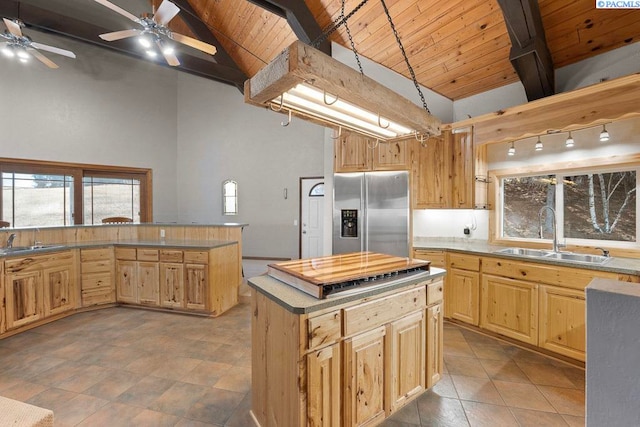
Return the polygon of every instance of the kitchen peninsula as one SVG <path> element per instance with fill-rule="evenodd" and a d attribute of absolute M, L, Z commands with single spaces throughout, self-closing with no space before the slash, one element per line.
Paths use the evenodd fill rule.
<path fill-rule="evenodd" d="M 249 279 L 252 293 L 252 415 L 256 424 L 261 427 L 338 425 L 351 426 L 377 424 L 438 381 L 442 372 L 442 303 L 444 270 L 419 261 L 372 253 L 353 253 L 270 265 L 270 272 L 283 280 L 266 275 Z M 347 286 L 344 292 L 337 291 L 319 298 L 299 288 L 314 286 L 311 277 L 317 282 L 339 282 L 343 278 L 363 284 L 362 288 Z M 388 261 L 392 264 L 401 260 L 407 273 L 399 272 L 392 267 L 383 272 L 378 269 Z M 284 282 L 287 273 L 294 279 L 288 284 Z"/>
<path fill-rule="evenodd" d="M 160 310 L 169 310 L 211 316 L 218 316 L 237 304 L 239 286 L 241 282 L 241 229 L 246 224 L 197 225 L 127 225 L 108 226 L 78 226 L 41 229 L 3 229 L 0 234 L 6 240 L 12 234 L 13 247 L 0 249 L 0 293 L 6 299 L 5 309 L 0 312 L 0 339 L 81 311 L 124 304 Z M 34 245 L 35 240 L 47 243 Z"/>

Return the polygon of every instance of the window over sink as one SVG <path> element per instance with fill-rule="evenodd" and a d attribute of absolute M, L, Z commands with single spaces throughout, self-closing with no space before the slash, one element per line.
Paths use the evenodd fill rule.
<path fill-rule="evenodd" d="M 628 246 L 637 245 L 638 207 L 637 191 L 640 166 L 628 166 L 618 167 L 584 168 L 568 171 L 547 171 L 543 173 L 520 175 L 506 173 L 498 177 L 499 191 L 497 202 L 498 223 L 500 230 L 497 237 L 504 239 L 521 240 L 540 239 L 540 226 L 545 239 L 550 240 L 553 234 L 553 216 L 550 209 L 542 209 L 547 206 L 556 212 L 558 239 L 562 242 L 579 245 L 612 244 L 619 246 Z"/>

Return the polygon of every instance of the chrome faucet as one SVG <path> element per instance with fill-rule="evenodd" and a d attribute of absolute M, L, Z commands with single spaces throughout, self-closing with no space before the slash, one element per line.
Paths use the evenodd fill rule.
<path fill-rule="evenodd" d="M 539 222 L 539 235 L 542 240 L 543 234 L 542 215 L 544 210 L 547 209 L 551 211 L 552 215 L 553 240 L 552 247 L 553 252 L 559 252 L 559 248 L 557 234 L 557 225 L 556 214 L 555 210 L 551 207 L 545 205 L 540 209 L 538 214 Z"/>
<path fill-rule="evenodd" d="M 7 241 L 7 248 L 12 248 L 13 246 L 13 242 L 16 237 L 16 235 L 15 233 L 11 233 L 8 238 Z"/>

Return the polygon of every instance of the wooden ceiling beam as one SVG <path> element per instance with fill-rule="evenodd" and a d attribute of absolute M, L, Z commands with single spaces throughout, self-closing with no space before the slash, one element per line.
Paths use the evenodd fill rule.
<path fill-rule="evenodd" d="M 242 81 L 234 84 L 243 94 L 244 88 L 244 81 L 248 78 L 235 61 L 224 48 L 217 38 L 199 16 L 197 12 L 192 7 L 187 0 L 172 0 L 184 13 L 180 14 L 180 17 L 187 26 L 194 34 L 198 39 L 211 45 L 216 46 L 217 51 L 214 57 L 215 61 L 222 66 L 229 67 L 238 71 L 242 76 Z"/>
<path fill-rule="evenodd" d="M 521 81 L 524 86 L 528 100 L 531 101 L 555 94 L 554 73 L 554 68 L 550 51 L 547 45 L 542 20 L 537 0 L 498 0 L 505 20 L 512 46 L 509 58 Z"/>
<path fill-rule="evenodd" d="M 317 22 L 306 4 L 303 0 L 250 0 L 248 1 L 276 15 L 286 19 L 289 25 L 299 40 L 309 45 L 316 39 L 323 34 L 322 29 Z M 331 46 L 329 40 L 325 40 L 316 48 L 329 56 L 331 56 Z"/>
<path fill-rule="evenodd" d="M 95 25 L 25 3 L 13 0 L 0 0 L 0 16 L 19 19 L 28 26 L 42 31 L 64 36 L 137 58 L 147 60 L 145 56 L 132 41 L 127 39 L 111 42 L 102 41 L 97 35 L 113 31 Z M 173 68 L 216 81 L 238 87 L 243 85 L 246 77 L 239 69 L 206 60 L 181 52 L 180 59 L 181 65 Z M 158 65 L 169 65 L 158 62 Z"/>

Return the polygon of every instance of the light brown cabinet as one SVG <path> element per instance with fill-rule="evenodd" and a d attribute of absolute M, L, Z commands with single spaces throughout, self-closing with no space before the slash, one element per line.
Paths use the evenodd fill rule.
<path fill-rule="evenodd" d="M 308 405 L 308 427 L 341 427 L 341 421 L 341 363 L 342 359 L 340 350 L 341 346 L 339 342 L 316 351 L 313 351 L 306 355 L 307 363 Z"/>
<path fill-rule="evenodd" d="M 44 314 L 46 317 L 66 312 L 75 308 L 75 290 L 72 278 L 73 274 L 73 265 L 65 264 L 54 267 L 43 269 L 44 308 Z"/>
<path fill-rule="evenodd" d="M 171 308 L 180 308 L 184 307 L 184 292 L 185 288 L 184 283 L 184 265 L 181 263 L 170 263 L 162 262 L 160 265 L 160 290 L 161 306 Z"/>
<path fill-rule="evenodd" d="M 5 292 L 8 303 L 6 307 L 6 320 L 7 330 L 9 330 L 20 327 L 44 318 L 43 289 L 42 271 L 38 271 L 7 273 L 5 278 L 6 286 Z"/>
<path fill-rule="evenodd" d="M 438 303 L 430 306 L 426 310 L 426 372 L 425 387 L 430 388 L 438 382 L 442 378 L 444 365 L 443 356 L 443 326 L 444 322 L 443 317 L 443 309 L 442 298 Z"/>
<path fill-rule="evenodd" d="M 562 288 L 554 286 L 539 286 L 539 346 L 563 355 L 584 361 L 586 352 L 586 304 L 584 291 Z"/>
<path fill-rule="evenodd" d="M 156 306 L 160 306 L 160 296 L 159 263 L 151 261 L 137 261 L 137 303 L 143 305 Z"/>
<path fill-rule="evenodd" d="M 450 206 L 449 186 L 449 175 L 450 167 L 448 163 L 450 156 L 450 134 L 443 132 L 442 136 L 429 138 L 423 143 L 412 141 L 413 158 L 412 165 L 412 201 L 414 209 L 446 208 Z"/>
<path fill-rule="evenodd" d="M 138 302 L 138 292 L 137 265 L 136 261 L 124 260 L 117 259 L 116 262 L 116 291 L 117 301 L 126 303 L 137 304 Z"/>
<path fill-rule="evenodd" d="M 82 307 L 89 307 L 89 306 L 115 303 L 116 297 L 114 274 L 113 247 L 105 247 L 103 248 L 89 248 L 80 250 L 81 270 L 81 297 Z"/>
<path fill-rule="evenodd" d="M 346 131 L 343 131 L 342 136 L 334 141 L 334 171 L 338 173 L 343 172 L 358 172 L 373 171 L 396 170 L 408 170 L 411 164 L 410 139 L 385 142 Z"/>
<path fill-rule="evenodd" d="M 206 297 L 207 297 L 208 271 L 207 266 L 203 264 L 185 264 L 185 270 L 186 274 L 185 287 L 186 308 L 197 310 L 205 310 L 207 305 Z"/>
<path fill-rule="evenodd" d="M 478 327 L 480 314 L 479 306 L 480 296 L 480 258 L 476 256 L 466 254 L 450 253 L 447 256 L 447 266 L 448 274 L 445 283 L 445 311 L 444 316 L 448 318 L 455 319 Z"/>
<path fill-rule="evenodd" d="M 444 251 L 440 250 L 434 250 L 414 249 L 412 256 L 413 258 L 422 260 L 431 261 L 430 265 L 435 267 L 442 268 L 446 268 L 446 255 Z"/>
<path fill-rule="evenodd" d="M 482 276 L 482 289 L 481 308 L 482 315 L 480 326 L 485 329 L 494 332 L 534 345 L 538 345 L 538 285 L 525 281 L 487 275 Z"/>

